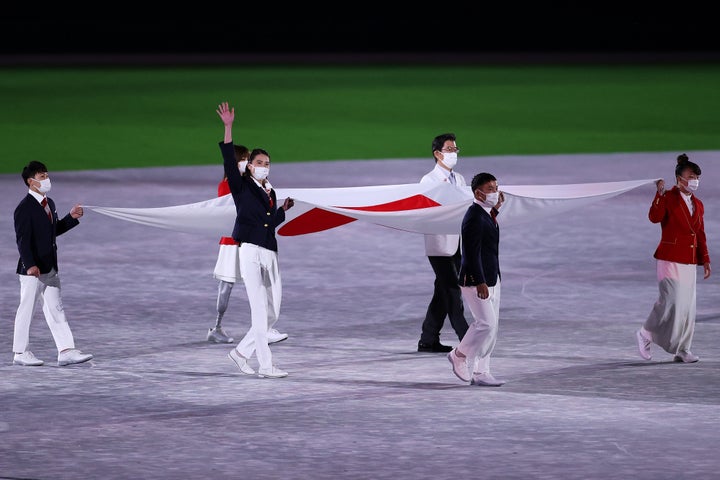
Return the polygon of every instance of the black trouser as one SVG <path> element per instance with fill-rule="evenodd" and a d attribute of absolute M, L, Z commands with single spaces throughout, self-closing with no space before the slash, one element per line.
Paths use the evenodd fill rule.
<path fill-rule="evenodd" d="M 458 278 L 458 273 L 460 266 L 461 258 L 460 249 L 452 256 L 429 256 L 428 258 L 435 274 L 434 291 L 433 296 L 428 307 L 425 319 L 422 325 L 422 332 L 420 342 L 428 344 L 433 344 L 439 342 L 440 332 L 443 326 L 445 318 L 449 317 L 451 325 L 461 341 L 468 328 L 468 324 L 464 316 L 464 308 Z"/>

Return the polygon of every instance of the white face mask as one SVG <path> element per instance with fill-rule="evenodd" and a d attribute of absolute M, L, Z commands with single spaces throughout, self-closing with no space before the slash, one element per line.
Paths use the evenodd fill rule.
<path fill-rule="evenodd" d="M 51 189 L 51 183 L 50 178 L 46 178 L 42 180 L 35 180 L 34 178 L 35 181 L 40 183 L 40 187 L 36 187 L 38 191 L 42 193 L 46 193 L 50 191 Z"/>
<path fill-rule="evenodd" d="M 452 152 L 444 153 L 446 152 L 441 152 L 443 156 L 443 157 L 442 161 L 444 165 L 451 169 L 455 168 L 454 167 L 457 163 L 457 154 L 456 152 Z"/>
<path fill-rule="evenodd" d="M 259 181 L 265 180 L 269 174 L 269 168 L 265 167 L 254 167 L 253 172 L 252 170 L 253 177 Z"/>
<path fill-rule="evenodd" d="M 495 206 L 498 202 L 499 198 L 499 192 L 492 192 L 494 193 L 489 193 L 485 194 L 486 198 L 482 203 L 485 206 L 491 208 Z"/>
<path fill-rule="evenodd" d="M 692 179 L 687 181 L 688 185 L 687 186 L 689 190 L 694 191 L 698 189 L 699 185 L 699 179 Z"/>
<path fill-rule="evenodd" d="M 243 160 L 243 161 L 238 162 L 238 167 L 240 172 L 243 173 L 245 172 L 248 161 L 247 160 Z"/>

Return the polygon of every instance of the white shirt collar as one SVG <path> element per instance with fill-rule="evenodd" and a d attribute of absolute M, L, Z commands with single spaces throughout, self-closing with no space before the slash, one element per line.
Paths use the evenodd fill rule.
<path fill-rule="evenodd" d="M 251 176 L 251 177 L 256 184 L 260 187 L 269 192 L 273 187 L 272 186 L 269 181 L 269 180 L 266 179 L 265 184 L 265 186 L 262 185 L 262 182 L 258 181 L 254 176 Z"/>
<path fill-rule="evenodd" d="M 681 191 L 681 195 L 687 206 L 691 214 L 695 213 L 694 212 L 694 205 L 692 199 L 692 193 L 688 194 L 685 194 L 685 193 Z"/>
<path fill-rule="evenodd" d="M 483 208 L 488 214 L 491 214 L 492 207 L 487 207 L 477 199 L 474 199 L 473 202 L 477 204 Z"/>
<path fill-rule="evenodd" d="M 452 170 L 449 171 L 441 166 L 440 165 L 440 164 L 436 162 L 435 169 L 438 170 L 443 173 L 443 174 L 448 181 L 450 181 L 449 179 L 450 175 L 452 172 Z"/>
<path fill-rule="evenodd" d="M 29 189 L 29 194 L 30 194 L 39 202 L 37 203 L 42 203 L 42 201 L 45 197 L 45 196 L 32 190 L 33 189 Z"/>

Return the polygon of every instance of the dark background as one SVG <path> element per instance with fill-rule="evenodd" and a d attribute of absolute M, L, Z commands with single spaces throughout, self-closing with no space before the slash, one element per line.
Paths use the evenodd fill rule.
<path fill-rule="evenodd" d="M 70 9 L 65 6 L 6 6 L 0 18 L 0 54 L 7 56 L 74 54 L 276 54 L 309 53 L 332 54 L 355 53 L 447 53 L 458 54 L 535 52 L 600 53 L 655 52 L 683 54 L 720 52 L 716 17 L 703 2 L 679 2 L 666 5 L 604 2 L 503 3 L 475 2 L 470 3 L 438 2 L 427 5 L 356 2 L 331 4 L 323 7 L 296 3 L 285 5 L 280 3 L 244 4 L 236 2 L 229 7 L 211 4 L 156 6 L 152 4 L 101 4 L 96 8 Z"/>

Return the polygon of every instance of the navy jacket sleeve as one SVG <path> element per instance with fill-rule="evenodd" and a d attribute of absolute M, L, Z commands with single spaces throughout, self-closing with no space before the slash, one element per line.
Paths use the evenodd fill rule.
<path fill-rule="evenodd" d="M 48 198 L 48 204 L 54 219 L 52 223 L 48 219 L 43 208 L 32 195 L 28 194 L 18 205 L 14 212 L 14 222 L 18 251 L 20 255 L 16 273 L 26 275 L 29 268 L 36 265 L 42 273 L 47 273 L 52 269 L 58 270 L 56 237 L 66 232 L 79 224 L 79 220 L 73 218 L 69 214 L 58 220 L 55 204 L 52 199 Z"/>
<path fill-rule="evenodd" d="M 232 236 L 235 241 L 242 243 L 250 243 L 270 250 L 277 251 L 277 242 L 275 234 L 275 228 L 285 220 L 285 211 L 277 206 L 277 198 L 274 190 L 270 190 L 270 195 L 250 177 L 242 175 L 237 167 L 233 144 L 221 142 L 219 144 L 223 158 L 224 167 L 230 189 L 236 209 L 236 218 Z"/>
<path fill-rule="evenodd" d="M 461 229 L 461 238 L 462 252 L 461 265 L 459 273 L 459 285 L 464 286 L 474 286 L 484 283 L 491 287 L 496 285 L 500 275 L 498 250 L 499 242 L 499 229 L 491 216 L 480 206 L 473 203 L 464 216 Z"/>

